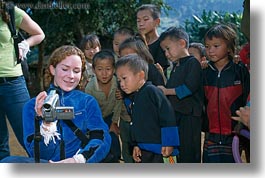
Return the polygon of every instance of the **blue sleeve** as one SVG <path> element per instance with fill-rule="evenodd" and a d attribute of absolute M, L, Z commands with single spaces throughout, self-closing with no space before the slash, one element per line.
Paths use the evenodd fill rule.
<path fill-rule="evenodd" d="M 181 84 L 175 88 L 176 95 L 180 100 L 188 96 L 189 96 L 198 91 L 199 88 L 202 87 L 202 71 L 200 63 L 195 59 L 191 60 L 189 60 L 189 62 L 187 65 L 187 72 L 185 76 L 185 79 L 182 84 Z"/>
<path fill-rule="evenodd" d="M 84 156 L 85 154 L 88 159 L 87 158 L 87 163 L 96 163 L 101 161 L 106 157 L 109 152 L 111 143 L 111 138 L 109 132 L 108 126 L 107 125 L 104 121 L 102 117 L 101 111 L 99 106 L 95 99 L 94 98 L 89 100 L 86 104 L 86 110 L 87 114 L 86 118 L 87 128 L 89 130 L 103 130 L 103 140 L 99 139 L 91 139 L 86 146 L 82 149 L 80 151 Z"/>
<path fill-rule="evenodd" d="M 189 89 L 185 84 L 183 84 L 175 88 L 175 91 L 177 96 L 180 100 L 192 94 L 192 93 Z"/>
<path fill-rule="evenodd" d="M 178 127 L 163 127 L 162 129 L 161 127 L 162 141 L 162 146 L 175 146 L 173 147 L 179 146 L 179 138 Z"/>

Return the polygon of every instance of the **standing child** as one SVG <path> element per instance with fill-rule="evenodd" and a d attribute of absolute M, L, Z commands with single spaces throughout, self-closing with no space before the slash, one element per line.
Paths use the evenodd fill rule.
<path fill-rule="evenodd" d="M 87 84 L 91 79 L 92 78 L 94 77 L 94 73 L 92 69 L 92 59 L 95 54 L 101 50 L 101 45 L 98 36 L 94 34 L 89 34 L 91 35 L 87 35 L 84 37 L 83 38 L 80 43 L 80 49 L 84 52 L 86 59 L 86 69 L 84 73 L 83 74 L 83 78 L 82 80 L 80 89 L 83 91 L 84 91 Z"/>
<path fill-rule="evenodd" d="M 135 144 L 133 150 L 133 158 L 135 162 L 148 163 L 163 163 L 163 157 L 174 156 L 178 155 L 178 150 L 177 148 L 179 144 L 178 131 L 178 126 L 177 128 L 173 109 L 164 94 L 158 88 L 146 81 L 147 77 L 148 65 L 141 57 L 136 54 L 129 54 L 119 59 L 116 64 L 116 74 L 122 90 L 127 94 L 135 93 L 132 104 L 132 111 L 131 115 L 132 119 L 131 124 L 130 123 L 132 140 Z"/>
<path fill-rule="evenodd" d="M 160 46 L 159 37 L 157 29 L 160 23 L 160 10 L 158 6 L 151 4 L 144 4 L 137 9 L 137 26 L 139 33 L 141 33 L 145 38 L 147 42 L 149 50 L 152 55 L 154 59 L 155 64 L 158 63 L 162 66 L 165 75 L 167 78 L 167 68 L 169 67 L 169 63 Z"/>
<path fill-rule="evenodd" d="M 201 163 L 201 118 L 203 102 L 202 70 L 200 64 L 196 58 L 192 56 L 190 56 L 188 52 L 189 40 L 188 34 L 181 28 L 171 27 L 161 34 L 160 39 L 162 49 L 164 50 L 167 57 L 173 64 L 173 68 L 170 75 L 166 85 L 166 88 L 162 86 L 159 86 L 168 97 L 174 109 L 179 128 L 180 142 L 180 157 L 179 161 L 182 163 Z"/>
<path fill-rule="evenodd" d="M 84 92 L 88 93 L 96 98 L 100 106 L 104 120 L 108 124 L 110 133 L 112 138 L 112 150 L 116 160 L 120 159 L 121 155 L 121 150 L 118 135 L 119 137 L 119 131 L 118 124 L 120 117 L 122 102 L 122 100 L 116 99 L 117 81 L 114 75 L 115 67 L 115 56 L 113 52 L 107 50 L 103 50 L 94 55 L 92 61 L 92 65 L 93 71 L 95 75 L 87 85 Z"/>
<path fill-rule="evenodd" d="M 120 118 L 119 128 L 120 130 L 120 136 L 122 144 L 122 156 L 125 163 L 132 163 L 134 162 L 132 157 L 131 148 L 131 144 L 130 139 L 129 130 L 131 119 L 131 118 L 128 112 L 127 111 L 125 104 L 126 103 L 123 96 L 122 91 L 118 87 L 116 94 L 118 99 L 123 99 L 124 103 L 122 104 L 122 108 Z M 128 38 L 132 37 L 134 36 L 134 32 L 131 28 L 127 27 L 120 27 L 114 34 L 113 45 L 113 49 L 117 56 L 120 56 L 119 51 L 119 47 L 122 42 Z"/>
<path fill-rule="evenodd" d="M 205 135 L 205 138 L 203 152 L 203 162 L 208 163 L 233 163 L 234 161 L 232 150 L 233 131 L 237 121 L 231 120 L 231 116 L 236 116 L 235 112 L 239 108 L 245 106 L 250 89 L 250 78 L 248 70 L 242 63 L 238 64 L 233 62 L 233 57 L 235 52 L 236 40 L 236 32 L 229 26 L 223 24 L 219 24 L 214 26 L 206 33 L 204 38 L 207 56 L 210 61 L 207 68 L 204 71 L 203 80 L 206 102 L 207 117 L 209 124 L 208 131 Z"/>

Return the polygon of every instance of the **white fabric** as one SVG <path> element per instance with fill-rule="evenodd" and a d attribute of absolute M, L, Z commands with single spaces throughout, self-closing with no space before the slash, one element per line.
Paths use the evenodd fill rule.
<path fill-rule="evenodd" d="M 19 49 L 22 49 L 22 60 L 26 59 L 28 51 L 29 52 L 30 51 L 28 42 L 25 40 L 22 41 L 22 42 L 18 44 Z"/>
<path fill-rule="evenodd" d="M 57 121 L 53 121 L 55 122 L 51 122 L 49 126 L 44 125 L 44 123 L 41 124 L 40 128 L 40 132 L 41 134 L 44 138 L 44 142 L 46 146 L 48 145 L 51 140 L 55 143 L 56 143 L 55 138 L 55 136 L 58 140 L 62 140 L 60 138 L 60 133 L 57 132 L 57 126 L 56 128 Z"/>

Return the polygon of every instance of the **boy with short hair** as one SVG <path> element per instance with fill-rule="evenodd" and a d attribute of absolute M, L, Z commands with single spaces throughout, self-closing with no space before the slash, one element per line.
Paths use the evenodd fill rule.
<path fill-rule="evenodd" d="M 137 11 L 137 28 L 138 30 L 145 38 L 149 48 L 149 50 L 153 57 L 156 65 L 156 63 L 159 63 L 162 67 L 165 75 L 167 78 L 167 68 L 169 67 L 169 63 L 163 51 L 160 46 L 159 37 L 159 35 L 157 29 L 160 23 L 160 8 L 157 6 L 153 4 L 144 4 L 138 8 Z"/>
<path fill-rule="evenodd" d="M 120 58 L 116 64 L 116 74 L 122 90 L 127 94 L 134 93 L 133 101 L 131 107 L 131 116 L 132 120 L 130 125 L 132 141 L 134 142 L 133 155 L 134 162 L 149 163 L 164 163 L 163 157 L 175 156 L 178 155 L 179 138 L 178 133 L 178 129 L 173 109 L 164 94 L 157 87 L 146 81 L 147 80 L 148 64 L 136 54 L 130 54 Z"/>
<path fill-rule="evenodd" d="M 116 98 L 117 82 L 116 76 L 114 75 L 115 71 L 115 64 L 116 58 L 115 54 L 111 51 L 105 49 L 95 54 L 92 59 L 92 68 L 95 75 L 87 85 L 86 84 L 85 92 L 95 97 L 99 104 L 102 114 L 104 120 L 109 127 L 109 131 L 112 139 L 111 150 L 112 154 L 115 156 L 115 160 L 119 160 L 121 157 L 121 149 L 119 139 L 119 128 L 118 126 L 120 118 L 122 104 L 122 100 L 119 100 Z"/>
<path fill-rule="evenodd" d="M 179 128 L 180 142 L 180 154 L 179 161 L 183 163 L 197 163 L 201 162 L 201 118 L 203 103 L 203 95 L 202 74 L 202 70 L 200 64 L 196 58 L 189 55 L 188 49 L 189 43 L 189 36 L 182 28 L 171 27 L 161 34 L 160 39 L 160 44 L 162 48 L 165 52 L 166 57 L 173 63 L 173 68 L 171 72 L 170 76 L 167 82 L 166 87 L 162 86 L 158 86 L 164 93 L 168 98 L 172 105 L 175 111 L 175 115 L 178 123 Z"/>

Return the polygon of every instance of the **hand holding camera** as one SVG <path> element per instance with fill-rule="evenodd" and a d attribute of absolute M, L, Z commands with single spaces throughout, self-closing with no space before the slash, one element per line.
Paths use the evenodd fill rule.
<path fill-rule="evenodd" d="M 59 106 L 60 102 L 59 100 L 59 96 L 56 92 L 56 90 L 51 90 L 47 96 L 46 92 L 42 92 L 37 96 L 35 105 L 35 109 L 38 116 L 42 116 L 43 120 L 47 122 L 52 122 L 58 119 L 73 119 L 74 117 L 74 108 L 70 106 Z"/>

